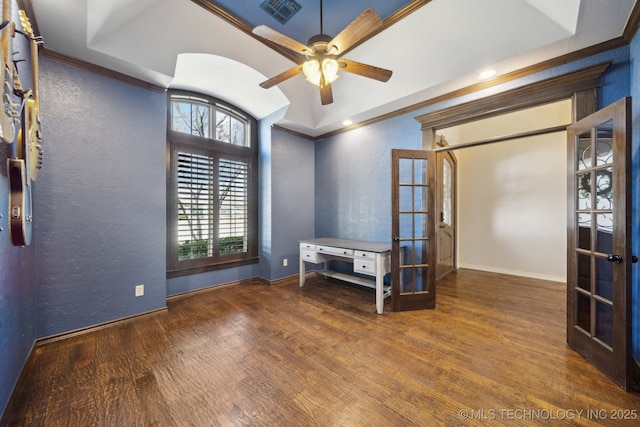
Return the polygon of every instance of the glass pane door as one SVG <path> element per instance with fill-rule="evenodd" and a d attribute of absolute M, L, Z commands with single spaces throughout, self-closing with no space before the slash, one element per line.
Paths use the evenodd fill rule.
<path fill-rule="evenodd" d="M 630 267 L 632 260 L 630 252 L 628 211 L 629 207 L 629 135 L 627 122 L 629 102 L 624 99 L 576 123 L 568 128 L 569 193 L 570 201 L 568 224 L 569 234 L 567 335 L 569 344 L 620 385 L 626 388 L 627 380 L 627 357 L 630 351 Z"/>
<path fill-rule="evenodd" d="M 434 249 L 434 224 L 433 219 L 434 190 L 433 185 L 434 153 L 415 150 L 392 150 L 392 205 L 393 209 L 392 220 L 393 247 L 392 260 L 392 306 L 394 311 L 430 308 L 435 307 L 435 272 L 433 259 Z"/>

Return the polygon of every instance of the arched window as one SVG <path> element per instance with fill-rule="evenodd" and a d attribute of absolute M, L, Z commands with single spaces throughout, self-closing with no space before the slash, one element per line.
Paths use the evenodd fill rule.
<path fill-rule="evenodd" d="M 216 99 L 193 93 L 181 91 L 169 91 L 169 101 L 167 142 L 168 156 L 167 205 L 167 276 L 171 277 L 257 262 L 258 255 L 257 204 L 257 121 L 246 113 L 233 106 Z"/>

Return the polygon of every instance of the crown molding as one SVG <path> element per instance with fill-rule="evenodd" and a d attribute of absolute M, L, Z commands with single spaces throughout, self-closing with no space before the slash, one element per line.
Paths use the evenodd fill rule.
<path fill-rule="evenodd" d="M 447 101 L 477 92 L 492 87 L 513 81 L 527 76 L 533 74 L 576 61 L 600 53 L 627 45 L 627 41 L 622 37 L 621 37 L 604 42 L 527 67 L 499 76 L 489 81 L 479 83 L 467 86 L 426 100 L 383 115 L 378 116 L 361 122 L 356 123 L 345 128 L 330 132 L 314 137 L 309 137 L 312 141 L 317 141 L 362 127 L 421 109 L 442 102 Z"/>
<path fill-rule="evenodd" d="M 75 58 L 53 51 L 43 48 L 40 52 L 41 56 L 70 65 L 107 77 L 149 90 L 158 93 L 165 93 L 167 89 L 149 82 L 103 67 Z"/>
<path fill-rule="evenodd" d="M 623 32 L 623 36 L 626 41 L 630 43 L 636 34 L 640 25 L 640 2 L 636 1 L 630 15 L 624 30 Z"/>

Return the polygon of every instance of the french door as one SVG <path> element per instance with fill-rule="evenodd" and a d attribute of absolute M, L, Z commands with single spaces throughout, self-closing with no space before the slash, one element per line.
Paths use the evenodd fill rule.
<path fill-rule="evenodd" d="M 633 259 L 631 252 L 630 155 L 630 98 L 625 98 L 567 127 L 568 151 L 568 208 L 567 335 L 568 344 L 623 388 L 629 388 L 631 360 L 631 266 Z"/>
<path fill-rule="evenodd" d="M 437 153 L 437 179 L 436 183 L 437 187 L 437 228 L 436 232 L 437 248 L 436 279 L 440 279 L 452 271 L 456 270 L 456 163 L 455 158 L 452 152 L 448 151 Z"/>
<path fill-rule="evenodd" d="M 391 273 L 392 283 L 392 310 L 397 311 L 425 309 L 435 307 L 435 220 L 434 216 L 435 206 L 435 152 L 428 150 L 409 150 L 393 149 L 392 154 L 392 265 Z"/>

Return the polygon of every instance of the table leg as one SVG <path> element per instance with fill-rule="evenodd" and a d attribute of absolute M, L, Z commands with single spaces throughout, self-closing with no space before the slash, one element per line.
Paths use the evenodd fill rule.
<path fill-rule="evenodd" d="M 299 286 L 302 287 L 304 286 L 305 282 L 306 271 L 305 270 L 305 263 L 302 258 L 302 256 L 300 256 L 299 267 Z"/>
<path fill-rule="evenodd" d="M 382 262 L 380 254 L 377 254 L 376 257 L 377 262 L 376 263 L 377 267 L 376 268 L 376 309 L 378 314 L 383 314 L 384 306 L 384 276 L 382 266 Z"/>

